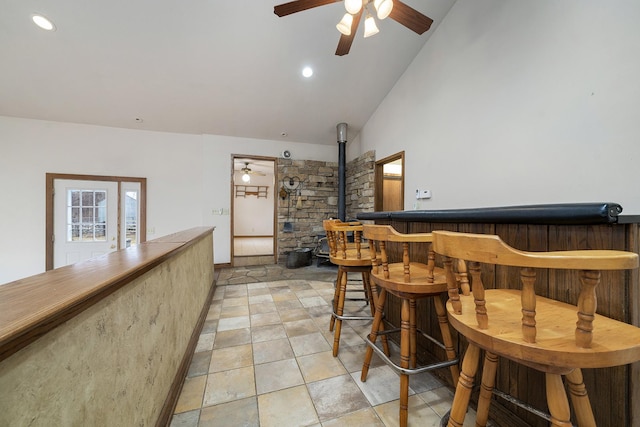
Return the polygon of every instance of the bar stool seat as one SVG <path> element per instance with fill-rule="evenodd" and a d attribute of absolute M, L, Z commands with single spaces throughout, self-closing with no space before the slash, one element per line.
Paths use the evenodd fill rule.
<path fill-rule="evenodd" d="M 542 416 L 555 426 L 571 426 L 570 408 L 563 381 L 565 377 L 578 426 L 596 426 L 595 420 L 584 383 L 581 369 L 619 366 L 640 360 L 640 328 L 595 313 L 597 305 L 596 288 L 600 281 L 600 270 L 622 270 L 638 268 L 638 255 L 631 252 L 608 250 L 585 250 L 542 252 L 528 252 L 516 250 L 502 241 L 498 236 L 434 231 L 433 247 L 436 253 L 444 255 L 449 287 L 448 315 L 451 325 L 469 341 L 448 421 L 448 427 L 463 426 L 482 349 L 485 353 L 480 391 L 476 416 L 476 426 L 486 426 L 495 383 L 498 360 L 502 357 L 537 370 L 545 374 L 547 404 L 550 415 L 534 408 L 530 411 Z M 577 305 L 535 295 L 536 271 L 543 268 L 551 290 L 556 280 L 575 281 L 581 285 Z M 453 278 L 452 258 L 467 260 L 473 294 L 461 295 Z M 496 274 L 496 289 L 485 290 L 481 273 L 500 269 L 500 274 Z M 520 269 L 520 280 L 508 281 L 510 267 Z M 625 272 L 607 273 L 607 278 L 623 281 Z M 497 394 L 513 399 L 501 391 Z M 481 263 L 488 266 L 481 270 Z M 563 272 L 557 270 L 577 270 Z"/>
<path fill-rule="evenodd" d="M 431 234 L 400 234 L 390 226 L 378 225 L 363 225 L 364 237 L 369 241 L 372 266 L 371 279 L 374 284 L 380 287 L 371 333 L 366 341 L 368 345 L 361 376 L 362 382 L 366 381 L 373 352 L 377 354 L 395 371 L 400 375 L 400 400 L 399 419 L 401 427 L 406 427 L 408 422 L 409 375 L 415 374 L 439 368 L 449 367 L 454 385 L 458 380 L 458 361 L 454 349 L 443 300 L 447 290 L 447 282 L 443 270 L 435 267 L 434 253 L 429 248 L 432 238 Z M 416 300 L 429 297 L 434 304 L 442 337 L 442 342 L 417 329 Z M 446 360 L 423 366 L 417 366 L 417 332 L 444 350 Z M 383 330 L 384 306 L 388 292 L 401 299 L 401 328 Z M 378 335 L 384 336 L 389 333 L 400 331 L 400 364 L 396 363 L 376 345 Z M 389 263 L 387 252 L 391 245 L 400 245 L 403 262 Z M 428 263 L 411 262 L 410 257 L 410 244 L 413 252 L 417 251 L 419 246 L 423 246 L 423 253 L 428 254 Z"/>
<path fill-rule="evenodd" d="M 355 222 L 343 222 L 339 220 L 324 220 L 323 224 L 329 245 L 329 258 L 331 263 L 338 266 L 338 270 L 333 301 L 333 309 L 329 329 L 334 332 L 333 357 L 338 355 L 343 320 L 373 320 L 377 293 L 376 289 L 372 289 L 370 281 L 371 262 L 368 245 L 362 241 L 362 224 Z M 351 282 L 348 278 L 349 273 L 356 273 L 360 274 L 362 286 L 361 292 L 364 292 L 364 298 L 347 298 L 347 292 L 351 292 L 348 286 Z M 354 313 L 345 313 L 344 309 L 346 300 L 361 300 L 370 306 L 370 315 L 366 315 Z M 385 348 L 388 354 L 387 344 L 385 340 Z"/>

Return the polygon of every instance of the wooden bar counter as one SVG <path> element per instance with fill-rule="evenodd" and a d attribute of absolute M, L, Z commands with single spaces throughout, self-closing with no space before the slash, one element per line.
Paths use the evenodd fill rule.
<path fill-rule="evenodd" d="M 213 228 L 199 227 L 0 286 L 0 426 L 81 426 L 168 425 L 214 290 L 213 243 Z"/>
<path fill-rule="evenodd" d="M 622 207 L 615 203 L 580 203 L 573 204 L 536 205 L 470 209 L 362 213 L 357 216 L 359 220 L 391 225 L 401 233 L 417 233 L 444 230 L 498 235 L 508 244 L 520 250 L 543 251 L 583 249 L 613 249 L 640 252 L 639 232 L 640 216 L 621 216 Z M 640 362 L 635 364 L 606 369 L 583 370 L 585 381 L 598 426 L 640 426 Z M 640 327 L 640 273 L 636 270 L 624 272 L 603 273 L 601 283 L 597 289 L 597 312 Z M 499 366 L 496 388 L 513 396 L 540 410 L 547 412 L 544 396 L 539 394 L 545 377 L 535 371 L 502 359 Z M 494 397 L 496 401 L 491 407 L 497 409 L 490 415 L 499 425 L 512 426 L 524 425 L 547 426 L 548 422 L 503 399 Z M 550 286 L 547 272 L 541 272 L 536 288 L 537 295 L 550 296 L 573 304 L 577 302 L 580 287 L 577 277 L 569 276 L 560 281 L 556 276 L 554 286 Z M 429 305 L 419 306 L 422 316 L 419 327 L 437 334 L 437 320 Z M 518 271 L 492 271 L 494 280 L 485 282 L 487 289 L 495 286 L 497 273 L 511 281 L 518 280 Z M 387 303 L 387 316 L 392 323 L 399 323 L 399 309 L 397 301 L 390 299 Z M 427 341 L 420 344 L 420 357 L 427 362 L 439 350 Z M 462 354 L 466 347 L 465 340 L 453 331 L 458 353 Z M 412 259 L 423 257 L 426 262 L 426 254 L 411 253 Z M 399 252 L 393 255 L 399 261 Z M 447 376 L 442 372 L 442 378 L 446 380 Z"/>

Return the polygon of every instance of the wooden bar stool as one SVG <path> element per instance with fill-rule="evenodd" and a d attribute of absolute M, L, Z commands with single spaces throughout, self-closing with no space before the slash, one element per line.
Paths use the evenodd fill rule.
<path fill-rule="evenodd" d="M 455 385 L 458 380 L 458 361 L 454 349 L 443 300 L 447 290 L 447 282 L 442 269 L 436 269 L 434 255 L 430 248 L 431 234 L 401 234 L 388 225 L 363 225 L 364 235 L 369 242 L 372 264 L 371 281 L 380 287 L 372 329 L 367 341 L 368 345 L 361 376 L 362 382 L 366 381 L 371 360 L 374 351 L 393 369 L 400 374 L 400 403 L 399 418 L 401 427 L 407 427 L 408 413 L 409 376 L 415 374 L 439 368 L 449 367 Z M 441 342 L 417 329 L 416 322 L 416 300 L 429 297 L 433 302 L 438 318 L 442 338 Z M 417 366 L 417 336 L 418 332 L 444 350 L 447 360 L 420 367 Z M 387 293 L 391 293 L 401 300 L 401 328 L 383 330 L 384 307 Z M 377 336 L 386 334 L 400 330 L 400 365 L 394 363 L 381 349 L 376 346 Z M 409 245 L 425 243 L 425 254 L 428 254 L 428 264 L 410 261 Z M 402 262 L 388 263 L 388 243 L 402 245 Z"/>
<path fill-rule="evenodd" d="M 525 252 L 510 247 L 497 236 L 435 231 L 433 243 L 435 252 L 445 256 L 445 268 L 449 285 L 448 317 L 451 325 L 469 341 L 448 421 L 448 426 L 459 427 L 463 424 L 479 363 L 480 349 L 485 351 L 481 385 L 475 426 L 486 426 L 499 356 L 545 373 L 546 398 L 550 416 L 538 410 L 553 426 L 571 426 L 569 403 L 562 377 L 565 377 L 578 426 L 596 426 L 595 421 L 583 380 L 581 368 L 598 368 L 624 365 L 640 360 L 640 328 L 597 314 L 596 288 L 600 281 L 600 270 L 619 270 L 638 268 L 638 255 L 631 252 L 608 250 L 583 250 L 544 252 Z M 535 295 L 536 269 L 549 269 L 549 286 L 553 287 L 555 278 L 570 280 L 571 274 L 561 274 L 553 270 L 577 270 L 573 278 L 579 277 L 580 289 L 577 306 Z M 507 267 L 503 267 L 496 276 L 496 289 L 484 289 L 480 263 L 490 265 L 483 272 L 493 271 L 494 266 L 510 266 L 520 268 L 520 283 L 505 283 Z M 453 273 L 452 258 L 467 260 L 473 295 L 460 295 Z M 607 277 L 624 277 L 622 272 L 618 274 L 608 273 Z"/>
<path fill-rule="evenodd" d="M 355 222 L 346 223 L 339 220 L 323 220 L 323 226 L 326 233 L 329 246 L 329 259 L 333 264 L 338 266 L 338 271 L 333 301 L 333 310 L 329 329 L 334 332 L 333 357 L 338 355 L 342 325 L 342 320 L 372 320 L 374 313 L 377 296 L 377 290 L 372 288 L 370 282 L 371 261 L 369 253 L 368 245 L 362 242 L 362 224 Z M 360 273 L 362 280 L 362 287 L 361 291 L 365 294 L 364 298 L 347 298 L 348 286 L 348 273 Z M 371 315 L 345 314 L 344 310 L 345 300 L 361 300 L 366 302 L 370 308 Z M 385 340 L 385 349 L 387 349 Z"/>

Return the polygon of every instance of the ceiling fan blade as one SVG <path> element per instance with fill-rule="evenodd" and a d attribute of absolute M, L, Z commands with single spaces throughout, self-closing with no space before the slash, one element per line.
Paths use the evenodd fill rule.
<path fill-rule="evenodd" d="M 278 5 L 274 7 L 274 12 L 277 16 L 281 17 L 298 12 L 313 8 L 320 6 L 329 4 L 337 2 L 342 0 L 295 0 L 290 2 Z"/>
<path fill-rule="evenodd" d="M 351 29 L 351 35 L 347 36 L 343 34 L 341 36 L 336 50 L 335 55 L 339 56 L 343 56 L 349 53 L 351 46 L 358 28 L 359 24 L 362 14 L 362 8 L 353 18 Z"/>
<path fill-rule="evenodd" d="M 403 3 L 399 0 L 393 0 L 393 7 L 389 16 L 392 19 L 410 29 L 418 34 L 422 34 L 429 29 L 434 20 L 426 16 L 409 6 Z"/>

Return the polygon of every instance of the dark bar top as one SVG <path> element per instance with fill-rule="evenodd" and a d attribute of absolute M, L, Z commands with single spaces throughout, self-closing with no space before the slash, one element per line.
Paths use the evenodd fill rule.
<path fill-rule="evenodd" d="M 383 212 L 362 212 L 357 215 L 358 220 L 393 220 L 423 222 L 461 223 L 540 224 L 569 224 L 573 225 L 619 223 L 635 223 L 640 222 L 640 215 L 620 216 L 623 207 L 617 203 L 605 202 L 597 202 L 593 203 L 568 203 L 475 208 L 435 210 L 422 210 Z"/>

